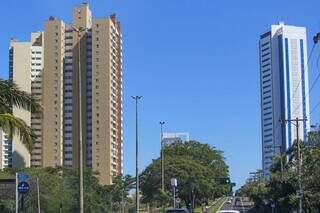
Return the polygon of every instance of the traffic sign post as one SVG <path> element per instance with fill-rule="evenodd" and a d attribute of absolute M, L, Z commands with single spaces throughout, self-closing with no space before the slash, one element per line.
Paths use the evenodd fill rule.
<path fill-rule="evenodd" d="M 29 183 L 25 182 L 27 181 L 23 181 L 19 183 L 18 186 L 18 193 L 24 194 L 28 192 L 30 190 L 30 186 Z"/>
<path fill-rule="evenodd" d="M 18 180 L 21 181 L 26 181 L 32 177 L 28 174 L 26 173 L 18 173 L 17 177 L 18 175 Z"/>
<path fill-rule="evenodd" d="M 16 173 L 16 213 L 23 211 L 24 209 L 24 195 L 29 192 L 30 188 L 30 184 L 28 182 L 31 177 L 30 174 L 26 173 Z M 19 207 L 19 199 L 21 193 L 21 197 L 20 208 Z M 19 211 L 20 209 L 21 211 Z"/>
<path fill-rule="evenodd" d="M 272 213 L 276 212 L 275 211 L 275 207 L 276 207 L 274 202 L 271 203 Z"/>

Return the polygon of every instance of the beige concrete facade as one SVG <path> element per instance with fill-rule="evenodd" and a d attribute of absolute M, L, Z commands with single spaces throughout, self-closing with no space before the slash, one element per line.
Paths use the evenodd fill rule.
<path fill-rule="evenodd" d="M 43 108 L 43 120 L 42 133 L 43 137 L 42 150 L 42 167 L 57 166 L 63 166 L 63 93 L 64 95 L 63 86 L 63 77 L 65 46 L 64 38 L 65 30 L 65 25 L 63 21 L 51 17 L 45 22 L 44 37 L 44 60 L 43 83 L 43 96 L 42 100 Z"/>
<path fill-rule="evenodd" d="M 13 65 L 11 72 L 11 78 L 18 86 L 22 90 L 30 94 L 31 92 L 31 81 L 29 80 L 31 77 L 30 71 L 31 61 L 30 52 L 31 42 L 24 42 L 12 41 L 10 44 L 10 49 L 14 51 L 11 56 Z M 25 145 L 20 141 L 20 136 L 16 134 L 12 139 L 12 163 L 13 167 L 30 167 L 30 162 L 31 156 Z M 25 121 L 27 125 L 31 125 L 31 112 L 17 107 L 13 107 L 12 111 L 14 116 L 18 117 Z"/>
<path fill-rule="evenodd" d="M 29 60 L 29 64 L 37 64 L 41 57 L 41 66 L 31 69 L 31 79 L 27 86 L 34 96 L 41 102 L 43 109 L 41 114 L 32 113 L 31 120 L 32 127 L 36 132 L 38 137 L 35 149 L 32 154 L 31 161 L 33 166 L 51 167 L 64 165 L 78 167 L 79 149 L 79 75 L 81 75 L 81 117 L 84 164 L 99 173 L 99 179 L 102 184 L 111 184 L 113 176 L 121 175 L 123 171 L 122 104 L 122 45 L 120 24 L 116 19 L 115 15 L 106 18 L 92 19 L 92 15 L 88 4 L 82 4 L 74 7 L 72 24 L 68 25 L 61 20 L 51 17 L 44 23 L 44 33 L 34 34 L 29 45 L 29 56 L 21 57 Z M 81 70 L 79 70 L 79 46 L 80 52 Z M 25 115 L 30 124 L 30 113 Z M 30 71 L 28 77 L 24 75 L 25 79 L 30 79 Z M 80 29 L 80 34 L 74 29 Z M 30 44 L 32 50 L 30 55 Z"/>
<path fill-rule="evenodd" d="M 78 5 L 73 8 L 73 26 L 77 28 L 78 28 L 82 27 L 86 29 L 90 29 L 92 24 L 92 14 L 88 4 L 84 4 L 86 3 L 79 5 Z"/>
<path fill-rule="evenodd" d="M 38 102 L 38 103 L 42 105 L 42 84 L 43 62 L 43 49 L 44 37 L 43 32 L 35 32 L 31 34 L 31 94 Z M 36 139 L 34 149 L 31 154 L 31 166 L 40 167 L 42 160 L 42 112 L 31 112 L 31 127 L 36 135 Z"/>
<path fill-rule="evenodd" d="M 92 168 L 101 174 L 101 181 L 105 183 L 112 183 L 112 177 L 122 173 L 122 95 L 121 62 L 121 35 L 119 23 L 116 22 L 114 15 L 110 18 L 100 19 L 93 19 L 92 38 L 92 45 L 93 49 L 92 54 L 92 107 L 93 111 L 92 116 Z"/>
<path fill-rule="evenodd" d="M 72 48 L 73 56 L 73 73 L 72 77 L 73 93 L 72 99 L 73 99 L 72 125 L 72 129 L 73 135 L 72 134 L 73 141 L 73 157 L 72 159 L 74 167 L 78 167 L 79 155 L 78 151 L 79 147 L 79 106 L 79 92 L 78 94 L 79 88 L 79 75 L 81 75 L 81 108 L 82 114 L 81 118 L 82 126 L 82 141 L 84 149 L 83 155 L 83 159 L 87 159 L 87 154 L 86 150 L 87 144 L 87 119 L 86 115 L 87 109 L 87 82 L 87 49 L 87 36 L 85 31 L 79 33 L 73 30 L 73 50 Z M 80 46 L 80 59 L 81 63 L 80 65 L 81 69 L 79 72 L 79 44 Z M 79 28 L 84 27 L 85 29 L 85 25 L 83 26 L 80 25 Z"/>
<path fill-rule="evenodd" d="M 16 83 L 20 89 L 34 96 L 41 104 L 41 80 L 39 77 L 42 71 L 42 44 L 43 36 L 42 32 L 35 32 L 31 34 L 31 42 L 20 42 L 13 38 L 10 43 L 9 56 L 9 61 L 10 79 Z M 33 158 L 40 159 L 35 161 L 41 162 L 41 121 L 40 114 L 31 112 L 14 106 L 12 110 L 14 115 L 24 120 L 26 124 L 32 127 L 37 137 L 33 152 L 30 154 L 23 143 L 22 145 L 18 134 L 14 136 L 11 143 L 12 149 L 9 153 L 12 162 L 11 166 L 16 167 L 28 167 L 35 164 L 33 162 Z"/>

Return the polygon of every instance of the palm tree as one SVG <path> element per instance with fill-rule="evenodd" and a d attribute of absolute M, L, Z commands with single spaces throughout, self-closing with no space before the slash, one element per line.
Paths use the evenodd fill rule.
<path fill-rule="evenodd" d="M 13 106 L 34 112 L 39 112 L 41 108 L 36 99 L 35 99 L 29 94 L 19 89 L 19 88 L 13 81 L 0 79 L 0 129 L 7 134 L 12 138 L 13 135 L 19 135 L 21 140 L 26 146 L 29 152 L 31 152 L 33 148 L 36 137 L 31 127 L 26 124 L 21 118 L 15 117 L 12 113 L 12 106 Z"/>

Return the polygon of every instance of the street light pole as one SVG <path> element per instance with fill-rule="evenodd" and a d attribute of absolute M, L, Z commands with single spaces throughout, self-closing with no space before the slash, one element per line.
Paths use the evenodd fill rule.
<path fill-rule="evenodd" d="M 85 31 L 85 28 L 81 27 L 77 28 L 78 27 L 73 27 L 73 30 L 77 32 L 78 36 L 77 35 L 78 53 L 78 100 L 79 104 L 78 115 L 79 122 L 78 126 L 79 148 L 78 152 L 79 156 L 79 184 L 79 212 L 82 213 L 84 212 L 84 202 L 83 181 L 83 153 L 82 132 L 82 94 L 81 92 L 82 82 L 81 74 L 82 76 L 81 67 L 81 32 Z"/>
<path fill-rule="evenodd" d="M 164 191 L 164 157 L 163 142 L 163 125 L 166 123 L 162 121 L 159 122 L 159 123 L 161 127 L 161 185 L 163 193 Z"/>
<path fill-rule="evenodd" d="M 139 196 L 139 168 L 138 154 L 139 154 L 138 150 L 139 146 L 138 141 L 138 101 L 143 97 L 141 96 L 132 96 L 132 97 L 135 101 L 136 120 L 136 138 L 136 213 L 139 213 L 139 201 L 140 203 Z"/>

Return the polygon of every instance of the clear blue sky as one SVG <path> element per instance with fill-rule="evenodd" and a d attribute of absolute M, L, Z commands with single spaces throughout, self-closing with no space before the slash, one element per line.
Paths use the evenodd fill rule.
<path fill-rule="evenodd" d="M 132 95 L 142 95 L 143 99 L 140 106 L 140 122 L 141 168 L 145 168 L 153 159 L 159 157 L 159 120 L 166 121 L 165 131 L 190 131 L 191 138 L 208 143 L 224 151 L 231 173 L 232 179 L 239 185 L 244 182 L 249 172 L 261 167 L 260 115 L 259 96 L 258 36 L 272 24 L 281 21 L 291 25 L 307 26 L 310 51 L 312 35 L 320 30 L 320 0 L 270 0 L 264 4 L 256 0 L 247 1 L 231 0 L 216 1 L 212 0 L 163 0 L 159 1 L 145 0 L 93 0 L 89 2 L 95 17 L 102 17 L 115 12 L 122 24 L 123 36 L 124 70 L 124 132 L 125 172 L 134 174 L 134 104 L 130 97 Z M 6 78 L 8 74 L 8 47 L 11 36 L 27 41 L 31 31 L 43 30 L 44 20 L 51 15 L 59 17 L 71 23 L 72 6 L 82 2 L 69 0 L 31 0 L 27 1 L 11 0 L 2 2 L 0 44 L 0 77 Z M 320 47 L 317 47 L 311 60 L 310 79 L 311 83 L 317 73 L 315 63 L 320 51 Z M 319 101 L 315 93 L 319 94 L 319 85 L 311 94 L 311 108 Z M 313 123 L 319 121 L 319 108 L 313 117 Z"/>

